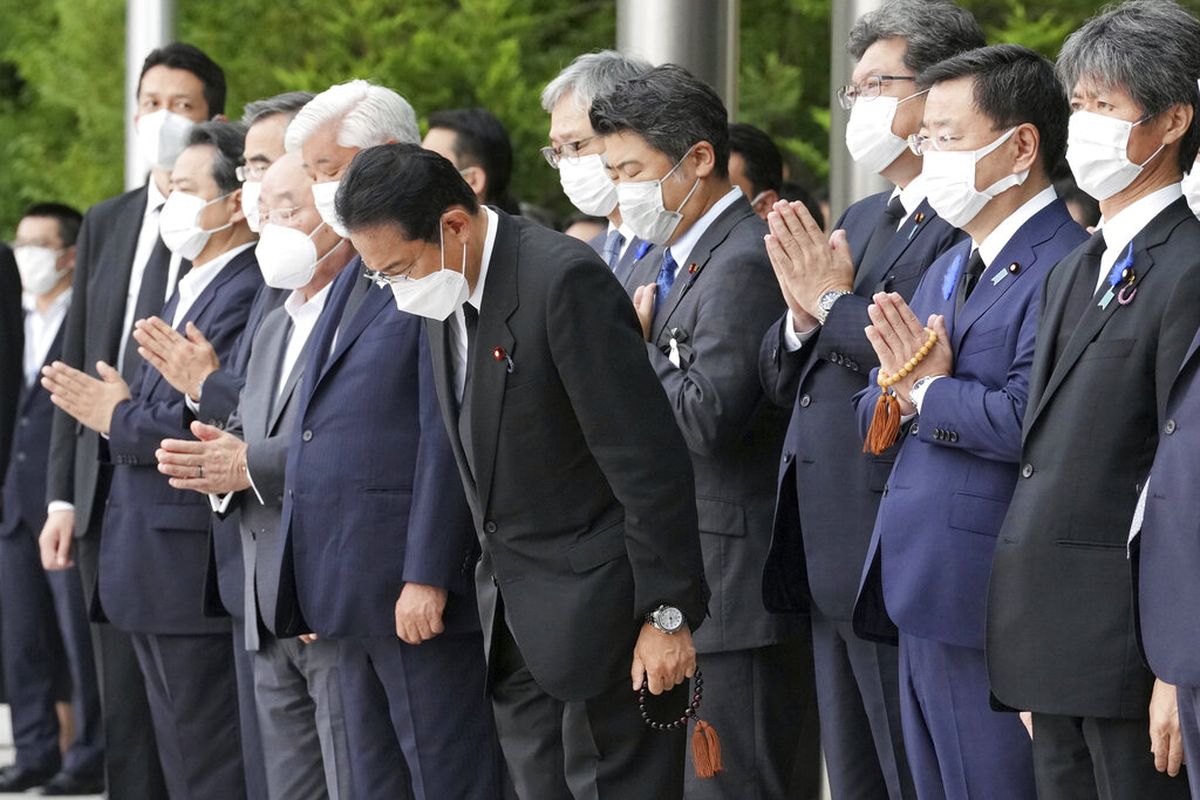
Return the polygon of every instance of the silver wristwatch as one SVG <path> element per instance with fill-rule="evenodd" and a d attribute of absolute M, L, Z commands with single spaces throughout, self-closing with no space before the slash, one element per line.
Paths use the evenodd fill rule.
<path fill-rule="evenodd" d="M 685 620 L 681 611 L 675 607 L 663 604 L 646 615 L 645 621 L 660 631 L 667 634 L 675 634 L 684 626 Z"/>
<path fill-rule="evenodd" d="M 827 318 L 835 302 L 841 297 L 853 293 L 845 290 L 830 290 L 822 294 L 818 299 L 815 317 L 820 324 L 824 325 Z"/>

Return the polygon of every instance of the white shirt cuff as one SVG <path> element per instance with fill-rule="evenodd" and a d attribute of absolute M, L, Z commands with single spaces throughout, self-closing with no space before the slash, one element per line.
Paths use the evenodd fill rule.
<path fill-rule="evenodd" d="M 795 318 L 790 308 L 786 314 L 784 325 L 784 345 L 787 352 L 794 352 L 802 348 L 805 343 L 818 331 L 821 325 L 816 325 L 809 329 L 798 333 L 795 328 Z"/>
<path fill-rule="evenodd" d="M 50 514 L 60 511 L 67 511 L 74 512 L 75 508 L 71 502 L 56 500 L 49 503 L 47 507 L 47 513 Z"/>
<path fill-rule="evenodd" d="M 199 400 L 195 401 L 189 395 L 185 395 L 185 403 L 188 409 L 198 418 L 200 414 Z"/>
<path fill-rule="evenodd" d="M 236 492 L 229 492 L 223 495 L 207 494 L 213 513 L 222 514 L 226 513 L 230 503 Z"/>
<path fill-rule="evenodd" d="M 938 380 L 947 376 L 939 375 L 932 378 L 922 384 L 919 388 L 915 387 L 910 395 L 910 399 L 917 411 L 918 416 L 921 412 L 922 405 L 926 393 L 931 386 Z"/>

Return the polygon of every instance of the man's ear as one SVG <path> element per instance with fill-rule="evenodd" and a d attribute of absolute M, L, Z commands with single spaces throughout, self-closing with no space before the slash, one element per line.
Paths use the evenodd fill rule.
<path fill-rule="evenodd" d="M 210 121 L 219 122 L 228 122 L 229 120 L 228 116 L 222 113 L 220 114 L 214 115 Z"/>
<path fill-rule="evenodd" d="M 701 141 L 694 146 L 690 157 L 693 161 L 695 165 L 695 173 L 698 178 L 703 178 L 713 173 L 716 165 L 716 157 L 714 148 L 708 141 Z"/>
<path fill-rule="evenodd" d="M 66 263 L 63 269 L 74 270 L 76 263 L 77 248 L 76 245 L 72 245 L 65 249 L 63 255 Z"/>
<path fill-rule="evenodd" d="M 483 168 L 477 165 L 472 165 L 463 171 L 467 173 L 463 177 L 481 203 L 486 194 L 487 186 L 487 175 Z"/>

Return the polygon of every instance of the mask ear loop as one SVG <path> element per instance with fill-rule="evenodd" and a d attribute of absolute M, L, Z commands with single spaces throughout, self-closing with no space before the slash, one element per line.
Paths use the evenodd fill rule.
<path fill-rule="evenodd" d="M 445 262 L 444 241 L 444 229 L 441 220 L 439 220 L 439 242 L 440 264 L 440 271 L 444 271 L 446 268 Z"/>
<path fill-rule="evenodd" d="M 195 223 L 198 229 L 210 235 L 230 228 L 233 224 L 232 220 L 223 225 L 213 229 L 206 229 L 201 227 L 199 218 L 209 206 L 229 197 L 238 190 L 235 189 L 206 202 L 197 215 Z"/>

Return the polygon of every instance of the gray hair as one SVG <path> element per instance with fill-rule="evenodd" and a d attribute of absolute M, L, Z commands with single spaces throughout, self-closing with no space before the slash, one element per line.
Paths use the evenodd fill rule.
<path fill-rule="evenodd" d="M 288 127 L 285 137 L 286 152 L 296 152 L 318 128 L 334 120 L 342 120 L 336 142 L 343 147 L 354 147 L 362 149 L 391 141 L 416 144 L 421 141 L 415 113 L 408 101 L 393 90 L 359 79 L 333 86 L 317 95 L 301 109 Z"/>
<path fill-rule="evenodd" d="M 1101 88 L 1120 88 L 1127 92 L 1147 117 L 1158 115 L 1177 105 L 1191 106 L 1193 113 L 1191 128 L 1180 141 L 1180 166 L 1185 172 L 1190 168 L 1200 147 L 1200 97 L 1197 93 L 1197 80 L 1200 75 L 1200 24 L 1195 17 L 1171 0 L 1132 0 L 1117 6 L 1108 6 L 1067 38 L 1057 60 L 1058 74 L 1068 94 L 1082 80 L 1095 82 Z"/>
<path fill-rule="evenodd" d="M 547 85 L 541 95 L 542 109 L 548 113 L 568 94 L 573 95 L 577 109 L 587 112 L 595 99 L 609 93 L 620 83 L 630 78 L 642 75 L 651 69 L 651 64 L 643 59 L 623 54 L 614 50 L 602 50 L 578 56 Z"/>
<path fill-rule="evenodd" d="M 190 131 L 187 140 L 187 147 L 198 146 L 209 146 L 213 148 L 213 159 L 211 169 L 212 177 L 222 192 L 228 193 L 241 188 L 242 183 L 237 176 L 237 169 L 243 162 L 244 145 L 246 128 L 241 122 L 229 122 L 211 121 L 195 125 Z"/>
<path fill-rule="evenodd" d="M 847 43 L 847 51 L 857 60 L 861 60 L 866 50 L 878 41 L 896 38 L 905 40 L 907 47 L 903 60 L 905 65 L 919 75 L 922 71 L 947 58 L 987 45 L 984 35 L 972 13 L 946 0 L 890 0 L 878 8 L 861 16 L 852 27 Z"/>
<path fill-rule="evenodd" d="M 314 97 L 313 93 L 304 91 L 295 91 L 280 94 L 267 98 L 250 102 L 244 106 L 243 111 L 242 123 L 249 128 L 259 121 L 275 115 L 285 115 L 292 118 Z"/>

